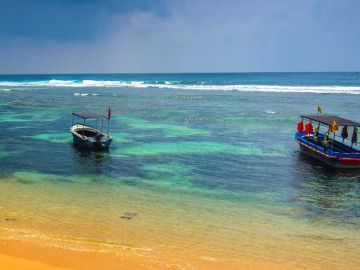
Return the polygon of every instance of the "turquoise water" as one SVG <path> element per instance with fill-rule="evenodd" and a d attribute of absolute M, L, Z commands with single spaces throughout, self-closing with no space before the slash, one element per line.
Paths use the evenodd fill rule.
<path fill-rule="evenodd" d="M 345 172 L 333 171 L 301 155 L 293 137 L 300 114 L 316 113 L 317 106 L 321 105 L 325 113 L 337 114 L 359 121 L 360 87 L 360 73 L 277 73 L 271 74 L 250 73 L 246 74 L 180 74 L 32 75 L 0 76 L 0 182 L 8 185 L 11 178 L 14 190 L 28 193 L 26 199 L 32 201 L 31 189 L 62 189 L 62 197 L 72 193 L 76 185 L 83 185 L 76 191 L 85 195 L 96 184 L 111 192 L 120 192 L 112 198 L 115 206 L 122 195 L 121 188 L 126 189 L 128 193 L 139 192 L 153 198 L 167 194 L 169 200 L 177 201 L 184 196 L 198 205 L 205 207 L 211 202 L 219 208 L 214 214 L 222 215 L 220 209 L 229 209 L 273 216 L 270 220 L 303 226 L 301 233 L 305 235 L 313 235 L 316 228 L 330 235 L 342 235 L 344 229 L 346 235 L 358 235 L 360 227 L 360 174 L 356 172 Z M 73 147 L 71 135 L 68 131 L 72 120 L 70 112 L 92 110 L 105 112 L 111 107 L 110 133 L 114 139 L 109 151 L 102 153 L 83 152 Z M 226 218 L 215 223 L 219 231 L 226 228 L 236 236 L 236 230 L 226 226 L 238 219 L 230 213 Z M 182 206 L 172 205 L 173 215 L 185 215 Z M 318 239 L 314 247 L 327 245 L 327 240 Z M 355 237 L 351 245 L 359 246 L 360 240 Z M 290 226 L 285 229 L 290 234 L 297 230 Z M 17 194 L 7 194 L 9 200 L 16 199 Z M 250 235 L 252 224 L 248 221 L 249 230 Z M 253 218 L 254 225 L 261 221 Z M 202 225 L 208 224 L 204 216 Z M 155 199 L 149 200 L 149 204 L 155 203 Z"/>

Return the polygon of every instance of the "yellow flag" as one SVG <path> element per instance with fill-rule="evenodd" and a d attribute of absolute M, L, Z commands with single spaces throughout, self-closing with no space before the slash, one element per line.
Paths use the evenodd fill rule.
<path fill-rule="evenodd" d="M 334 132 L 334 133 L 339 130 L 339 126 L 337 124 L 335 120 L 334 120 L 332 124 L 332 132 Z"/>
<path fill-rule="evenodd" d="M 323 111 L 321 107 L 319 106 L 318 105 L 317 112 L 320 114 L 322 114 Z"/>

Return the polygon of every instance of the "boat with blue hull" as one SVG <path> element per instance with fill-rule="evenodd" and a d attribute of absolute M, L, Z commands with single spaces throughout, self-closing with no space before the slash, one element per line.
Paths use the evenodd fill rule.
<path fill-rule="evenodd" d="M 302 115 L 297 127 L 297 131 L 295 135 L 295 139 L 298 143 L 302 152 L 333 168 L 348 169 L 355 169 L 360 168 L 360 150 L 356 148 L 358 141 L 358 127 L 360 127 L 360 123 L 340 117 L 332 115 Z M 349 137 L 349 130 L 353 134 Z M 313 127 L 313 123 L 316 127 L 314 131 Z M 340 134 L 340 126 L 342 128 Z M 305 125 L 304 122 L 308 122 Z"/>
<path fill-rule="evenodd" d="M 89 150 L 94 150 L 98 151 L 103 150 L 108 150 L 110 145 L 112 141 L 112 137 L 108 133 L 109 127 L 110 113 L 109 109 L 108 117 L 102 114 L 97 112 L 81 112 L 73 113 L 73 124 L 69 131 L 72 133 L 74 145 L 82 149 Z M 96 128 L 92 127 L 85 125 L 87 119 L 96 119 Z M 104 119 L 108 120 L 107 121 L 107 133 L 103 133 L 102 131 L 104 128 Z M 74 117 L 77 117 L 78 121 L 75 125 L 74 123 Z M 100 130 L 98 130 L 99 120 L 101 121 L 101 126 Z M 84 123 L 78 123 L 81 118 Z"/>

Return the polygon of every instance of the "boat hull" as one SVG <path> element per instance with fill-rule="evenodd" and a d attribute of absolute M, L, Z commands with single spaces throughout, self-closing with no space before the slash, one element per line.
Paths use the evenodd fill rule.
<path fill-rule="evenodd" d="M 90 150 L 99 151 L 108 150 L 110 145 L 112 141 L 112 137 L 105 134 L 97 130 L 87 126 L 81 125 L 75 125 L 69 130 L 72 134 L 73 138 L 73 142 L 76 147 L 86 150 Z M 101 134 L 101 139 L 99 140 L 95 139 L 95 135 L 96 134 Z M 88 136 L 83 135 L 82 132 L 84 131 L 86 132 Z M 94 135 L 94 136 L 89 136 L 90 135 Z"/>
<path fill-rule="evenodd" d="M 90 150 L 95 150 L 99 151 L 104 150 L 108 150 L 111 143 L 111 140 L 107 140 L 106 142 L 99 143 L 95 143 L 85 139 L 82 139 L 75 135 L 73 135 L 73 141 L 74 145 L 80 148 Z"/>
<path fill-rule="evenodd" d="M 344 169 L 360 169 L 360 153 L 355 151 L 350 153 L 341 152 L 337 152 L 330 149 L 325 149 L 317 145 L 306 140 L 304 136 L 297 133 L 295 136 L 295 139 L 299 145 L 302 152 L 308 156 L 321 162 L 324 164 L 333 168 Z"/>

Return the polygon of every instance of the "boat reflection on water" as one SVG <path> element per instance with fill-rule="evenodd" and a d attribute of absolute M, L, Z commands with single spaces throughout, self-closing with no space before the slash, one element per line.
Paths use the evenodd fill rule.
<path fill-rule="evenodd" d="M 308 175 L 309 177 L 318 175 L 316 176 L 322 177 L 329 180 L 334 179 L 341 179 L 345 178 L 353 181 L 360 180 L 360 169 L 354 169 L 350 170 L 330 167 L 324 164 L 320 161 L 315 159 L 310 159 L 306 153 L 299 151 L 296 157 L 296 168 L 295 172 L 299 176 L 304 177 L 304 175 Z"/>
<path fill-rule="evenodd" d="M 81 149 L 75 146 L 73 146 L 73 162 L 75 171 L 79 174 L 104 174 L 104 172 L 106 172 L 105 166 L 108 159 L 109 158 L 108 151 L 104 151 L 100 152 L 92 151 Z"/>
<path fill-rule="evenodd" d="M 295 203 L 302 209 L 301 214 L 310 220 L 326 219 L 329 224 L 347 225 L 353 227 L 357 223 L 356 219 L 360 214 L 358 207 L 358 196 L 356 192 L 360 181 L 360 174 L 359 170 L 347 170 L 331 169 L 319 161 L 315 160 L 309 160 L 307 155 L 302 152 L 298 152 L 294 159 L 294 168 L 293 173 L 295 178 L 299 180 L 295 185 Z"/>

